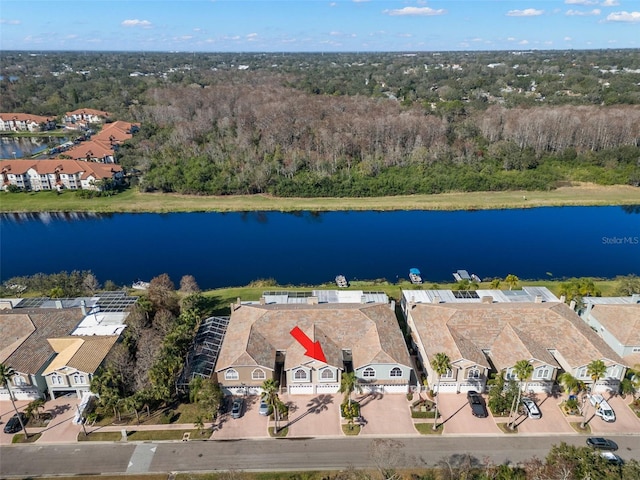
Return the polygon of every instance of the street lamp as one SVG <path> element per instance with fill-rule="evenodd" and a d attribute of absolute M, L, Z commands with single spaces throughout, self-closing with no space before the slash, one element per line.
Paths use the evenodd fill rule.
<path fill-rule="evenodd" d="M 16 152 L 14 151 L 12 152 L 14 160 L 16 159 Z"/>

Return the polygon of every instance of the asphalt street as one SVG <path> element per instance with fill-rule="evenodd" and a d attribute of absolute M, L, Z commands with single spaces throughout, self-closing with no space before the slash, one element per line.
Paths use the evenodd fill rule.
<path fill-rule="evenodd" d="M 552 445 L 563 442 L 583 447 L 586 437 L 573 435 L 563 436 L 519 436 L 501 436 L 449 436 L 386 438 L 277 439 L 140 443 L 84 443 L 53 445 L 13 445 L 0 448 L 0 478 L 52 475 L 87 475 L 92 474 L 229 471 L 335 470 L 349 468 L 374 468 L 378 465 L 401 468 L 434 466 L 444 459 L 454 460 L 467 453 L 480 464 L 487 460 L 497 463 L 519 463 L 536 456 L 544 459 Z M 637 435 L 610 436 L 619 446 L 618 454 L 625 459 L 640 458 L 640 440 Z"/>

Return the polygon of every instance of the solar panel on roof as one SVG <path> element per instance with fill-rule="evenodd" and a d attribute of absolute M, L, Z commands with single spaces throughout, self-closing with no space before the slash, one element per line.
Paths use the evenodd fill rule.
<path fill-rule="evenodd" d="M 476 291 L 471 291 L 461 290 L 459 291 L 454 291 L 452 292 L 455 298 L 460 299 L 478 299 L 479 297 Z"/>

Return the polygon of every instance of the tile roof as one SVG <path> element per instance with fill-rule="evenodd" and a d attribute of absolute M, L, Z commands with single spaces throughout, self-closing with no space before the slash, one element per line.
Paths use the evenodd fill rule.
<path fill-rule="evenodd" d="M 4 363 L 7 358 L 33 333 L 35 327 L 28 315 L 14 315 L 10 317 L 0 316 L 0 363 Z"/>
<path fill-rule="evenodd" d="M 0 171 L 7 170 L 7 172 L 18 175 L 25 175 L 30 169 L 34 169 L 38 174 L 53 174 L 58 170 L 63 173 L 74 175 L 82 172 L 82 178 L 86 178 L 91 175 L 98 179 L 103 178 L 111 178 L 114 172 L 122 171 L 122 166 L 115 164 L 106 164 L 65 159 L 50 159 L 48 160 L 0 160 Z"/>
<path fill-rule="evenodd" d="M 280 304 L 262 305 L 240 305 L 232 314 L 216 367 L 217 372 L 233 366 L 259 365 L 271 368 L 275 365 L 275 351 L 286 351 L 285 370 L 311 361 L 310 357 L 305 356 L 305 349 L 289 334 L 296 325 L 313 341 L 320 341 L 328 364 L 343 369 L 342 349 L 351 349 L 354 368 L 380 361 L 410 365 L 408 351 L 394 313 L 387 304 Z"/>
<path fill-rule="evenodd" d="M 116 155 L 108 141 L 96 140 L 90 140 L 79 144 L 62 153 L 62 155 L 67 155 L 72 157 L 75 159 L 79 159 L 83 160 L 87 158 L 102 158 Z"/>
<path fill-rule="evenodd" d="M 623 345 L 628 346 L 636 346 L 640 345 L 640 304 L 621 304 L 619 305 L 607 304 L 605 305 L 594 305 L 591 310 L 591 315 Z"/>
<path fill-rule="evenodd" d="M 135 125 L 139 128 L 140 124 L 136 124 L 122 121 L 116 121 L 116 122 L 105 124 L 99 132 L 93 136 L 93 140 L 101 140 L 107 142 L 113 141 L 117 143 L 121 143 L 126 140 L 132 138 L 131 128 Z"/>
<path fill-rule="evenodd" d="M 56 353 L 46 339 L 70 335 L 83 318 L 82 310 L 78 308 L 70 309 L 44 309 L 40 308 L 16 313 L 12 311 L 0 311 L 0 324 L 14 321 L 15 316 L 22 316 L 26 314 L 34 325 L 35 329 L 10 356 L 6 359 L 5 363 L 13 368 L 18 372 L 26 374 L 38 374 L 48 363 Z"/>
<path fill-rule="evenodd" d="M 485 304 L 479 303 L 465 303 L 417 304 L 410 311 L 418 334 L 428 356 L 441 352 L 446 352 L 453 362 L 460 357 L 464 347 L 452 332 L 463 332 L 463 338 L 473 342 L 479 350 L 490 350 L 492 358 L 496 356 L 505 364 L 510 363 L 512 354 L 501 350 L 514 349 L 518 355 L 529 356 L 545 361 L 551 360 L 542 352 L 555 349 L 571 367 L 583 366 L 595 359 L 602 359 L 611 363 L 623 364 L 622 359 L 566 305 L 558 302 L 542 303 L 518 303 Z"/>
<path fill-rule="evenodd" d="M 70 112 L 66 112 L 66 116 L 81 115 L 93 115 L 97 116 L 108 117 L 109 113 L 107 112 L 89 108 L 81 108 Z"/>
<path fill-rule="evenodd" d="M 64 367 L 68 367 L 72 369 L 86 373 L 95 373 L 119 337 L 117 336 L 77 336 L 53 339 L 49 339 L 49 342 L 58 354 L 43 373 L 44 376 Z"/>
<path fill-rule="evenodd" d="M 30 114 L 22 113 L 0 113 L 0 119 L 6 122 L 13 120 L 23 122 L 29 121 L 37 123 L 45 123 L 54 119 L 56 117 L 49 117 Z"/>

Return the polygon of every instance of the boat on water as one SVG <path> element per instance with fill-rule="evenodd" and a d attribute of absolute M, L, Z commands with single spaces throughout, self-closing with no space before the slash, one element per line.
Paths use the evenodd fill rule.
<path fill-rule="evenodd" d="M 349 286 L 349 284 L 345 276 L 343 275 L 338 275 L 335 277 L 335 281 L 338 287 L 343 288 L 345 288 Z"/>
<path fill-rule="evenodd" d="M 132 284 L 132 288 L 138 290 L 147 290 L 149 287 L 150 283 L 149 282 L 139 281 L 141 280 L 137 281 Z"/>
<path fill-rule="evenodd" d="M 423 282 L 420 270 L 417 268 L 411 268 L 409 272 L 409 278 L 412 284 L 422 284 Z"/>

